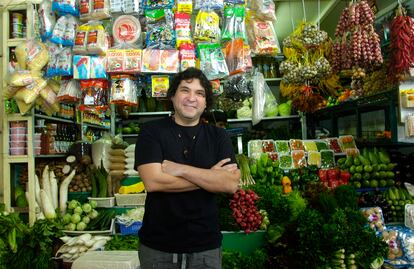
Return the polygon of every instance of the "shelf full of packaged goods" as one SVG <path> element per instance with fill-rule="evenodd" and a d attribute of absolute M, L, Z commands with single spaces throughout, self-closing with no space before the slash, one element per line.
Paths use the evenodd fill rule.
<path fill-rule="evenodd" d="M 101 130 L 108 130 L 108 131 L 110 130 L 110 126 L 105 126 L 91 123 L 83 122 L 82 125 L 87 127 Z"/>

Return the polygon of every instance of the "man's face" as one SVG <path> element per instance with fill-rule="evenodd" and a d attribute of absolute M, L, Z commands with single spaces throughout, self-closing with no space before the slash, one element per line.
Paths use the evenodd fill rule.
<path fill-rule="evenodd" d="M 206 95 L 204 87 L 201 86 L 199 79 L 182 80 L 177 89 L 175 95 L 171 99 L 174 107 L 175 113 L 175 119 L 176 123 L 185 126 L 193 126 L 198 124 L 200 117 L 206 108 Z"/>

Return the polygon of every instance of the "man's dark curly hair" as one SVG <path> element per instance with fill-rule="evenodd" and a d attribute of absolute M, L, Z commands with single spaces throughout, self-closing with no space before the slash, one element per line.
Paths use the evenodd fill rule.
<path fill-rule="evenodd" d="M 210 82 L 202 71 L 196 68 L 191 67 L 176 74 L 173 79 L 168 90 L 167 95 L 168 100 L 170 100 L 170 109 L 174 109 L 172 104 L 171 99 L 175 94 L 181 81 L 185 80 L 186 81 L 194 79 L 199 79 L 201 86 L 205 89 L 206 106 L 206 110 L 208 110 L 212 107 L 213 103 L 213 99 L 212 86 Z"/>

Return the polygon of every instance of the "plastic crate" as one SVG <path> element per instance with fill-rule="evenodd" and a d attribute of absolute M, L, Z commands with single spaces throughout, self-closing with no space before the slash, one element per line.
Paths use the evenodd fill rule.
<path fill-rule="evenodd" d="M 88 197 L 88 200 L 91 201 L 95 201 L 97 203 L 97 207 L 110 208 L 114 206 L 115 204 L 115 198 L 113 197 Z"/>
<path fill-rule="evenodd" d="M 119 229 L 120 227 L 120 232 L 122 235 L 126 235 L 137 234 L 141 227 L 142 226 L 142 222 L 138 221 L 135 222 L 128 226 L 124 225 L 126 224 L 118 223 Z"/>
<path fill-rule="evenodd" d="M 130 206 L 141 205 L 145 205 L 146 195 L 146 193 L 128 194 L 122 194 L 116 193 L 115 196 L 117 205 L 120 206 Z"/>

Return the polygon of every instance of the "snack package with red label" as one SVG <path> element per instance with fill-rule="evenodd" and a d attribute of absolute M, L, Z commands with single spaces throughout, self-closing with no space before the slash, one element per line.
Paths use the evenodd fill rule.
<path fill-rule="evenodd" d="M 110 49 L 107 51 L 106 58 L 106 71 L 109 73 L 119 73 L 124 71 L 125 69 L 125 65 L 124 61 L 125 55 L 125 50 L 119 49 Z"/>
<path fill-rule="evenodd" d="M 192 43 L 191 30 L 191 15 L 186 13 L 175 13 L 175 23 L 176 41 L 176 45 L 178 49 L 182 44 L 187 43 Z"/>
<path fill-rule="evenodd" d="M 183 71 L 190 67 L 195 67 L 196 65 L 196 59 L 195 48 L 194 44 L 184 43 L 179 48 L 180 67 L 180 71 Z"/>
<path fill-rule="evenodd" d="M 162 73 L 177 73 L 179 70 L 179 51 L 174 49 L 169 49 L 171 50 L 161 50 L 160 59 L 160 68 L 159 72 Z"/>
<path fill-rule="evenodd" d="M 233 75 L 239 73 L 243 73 L 252 68 L 251 61 L 250 50 L 245 50 L 245 46 L 243 40 L 244 39 L 236 39 L 228 42 L 225 47 L 224 52 L 225 50 L 225 56 L 226 62 L 230 75 Z"/>
<path fill-rule="evenodd" d="M 161 50 L 153 49 L 144 49 L 142 52 L 142 72 L 153 73 L 157 73 L 161 71 L 160 64 Z"/>
<path fill-rule="evenodd" d="M 125 105 L 130 106 L 137 105 L 138 101 L 137 94 L 137 87 L 136 82 L 134 77 L 129 75 L 116 75 L 111 77 L 111 99 L 110 103 L 112 104 Z"/>
<path fill-rule="evenodd" d="M 108 108 L 109 106 L 108 100 L 109 98 L 108 94 L 109 90 L 108 81 L 101 79 L 93 79 L 91 80 L 84 80 L 80 81 L 81 90 L 82 94 L 82 110 L 87 109 L 93 109 L 104 110 Z"/>
<path fill-rule="evenodd" d="M 279 43 L 273 25 L 272 21 L 268 20 L 261 20 L 255 17 L 251 17 L 246 21 L 248 25 L 247 29 L 248 37 L 249 44 L 252 50 L 255 55 L 269 55 L 274 56 L 281 51 Z"/>
<path fill-rule="evenodd" d="M 57 98 L 60 102 L 64 103 L 65 102 L 70 103 L 77 102 L 80 100 L 81 96 L 80 86 L 79 81 L 75 80 L 71 79 L 73 80 L 63 80 L 61 83 L 59 92 L 57 96 Z"/>

